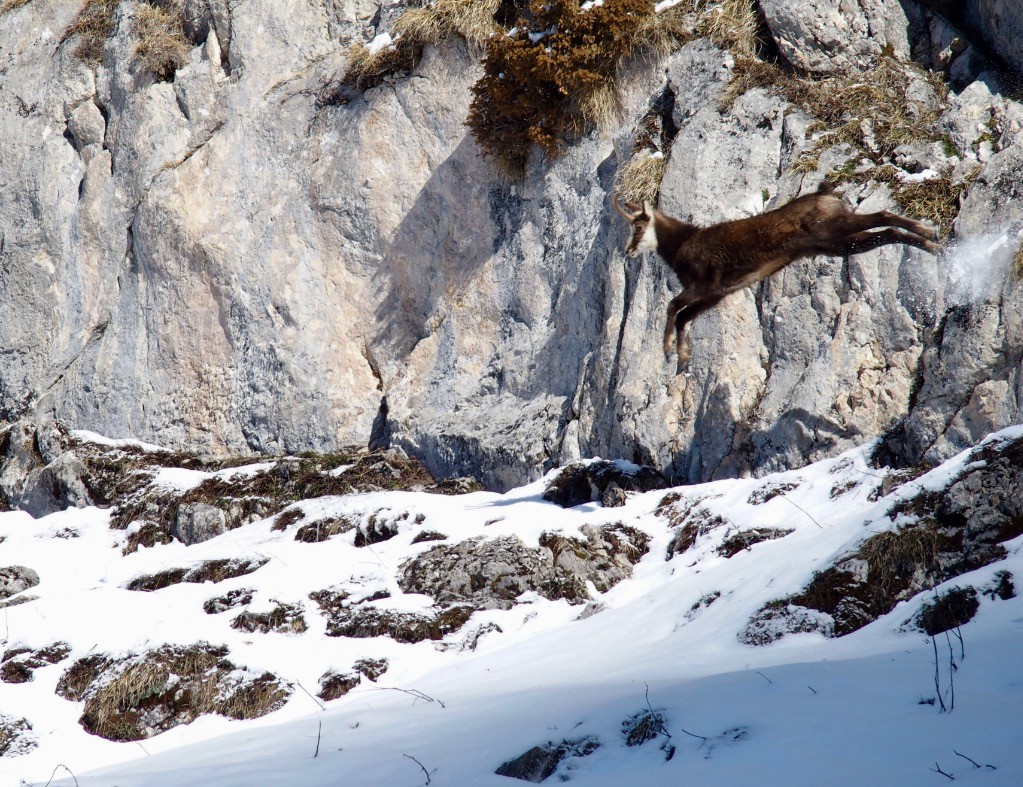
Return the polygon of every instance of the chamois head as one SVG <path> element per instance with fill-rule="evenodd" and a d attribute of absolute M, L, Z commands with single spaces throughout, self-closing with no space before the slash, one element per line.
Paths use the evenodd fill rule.
<path fill-rule="evenodd" d="M 658 247 L 656 233 L 654 227 L 654 212 L 652 206 L 649 202 L 644 202 L 642 206 L 629 202 L 621 204 L 617 196 L 611 199 L 613 205 L 618 212 L 629 221 L 632 226 L 632 236 L 625 250 L 628 256 L 635 257 L 646 251 L 656 252 Z"/>

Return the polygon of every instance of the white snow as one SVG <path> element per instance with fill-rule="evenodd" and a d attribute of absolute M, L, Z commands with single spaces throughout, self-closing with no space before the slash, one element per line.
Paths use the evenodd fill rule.
<path fill-rule="evenodd" d="M 622 509 L 589 504 L 566 510 L 542 501 L 543 480 L 502 495 L 484 492 L 455 497 L 396 491 L 315 499 L 297 504 L 308 517 L 379 512 L 423 514 L 426 521 L 372 547 L 355 548 L 352 531 L 313 545 L 294 541 L 294 529 L 272 532 L 270 518 L 189 547 L 174 543 L 121 556 L 125 533 L 108 529 L 107 510 L 68 510 L 35 521 L 21 512 L 0 514 L 0 565 L 26 565 L 39 572 L 38 600 L 1 610 L 2 645 L 41 647 L 62 639 L 74 648 L 70 660 L 38 669 L 30 684 L 0 684 L 0 711 L 32 722 L 39 748 L 18 757 L 0 758 L 0 783 L 99 787 L 414 785 L 426 782 L 415 757 L 431 774 L 431 785 L 515 785 L 493 770 L 537 744 L 594 735 L 603 744 L 592 756 L 567 761 L 547 783 L 566 778 L 579 785 L 784 785 L 945 784 L 935 764 L 965 784 L 1023 784 L 1023 600 L 982 600 L 978 616 L 963 628 L 965 656 L 950 680 L 946 640 L 939 636 L 942 691 L 954 680 L 956 708 L 947 714 L 919 701 L 935 696 L 933 649 L 925 635 L 899 631 L 925 599 L 919 596 L 863 629 L 838 640 L 800 633 L 763 648 L 740 645 L 735 635 L 764 603 L 799 590 L 814 572 L 890 522 L 884 515 L 895 500 L 947 480 L 964 467 L 966 452 L 881 501 L 868 499 L 885 474 L 867 465 L 865 447 L 793 472 L 678 488 L 689 504 L 724 518 L 733 527 L 789 527 L 795 532 L 725 559 L 715 552 L 725 529 L 704 536 L 685 554 L 664 560 L 672 531 L 654 512 L 666 492 L 633 495 Z M 597 596 L 606 609 L 580 620 L 581 607 L 527 593 L 512 610 L 477 612 L 463 629 L 439 643 L 329 637 L 309 591 L 338 586 L 363 596 L 386 588 L 392 595 L 372 605 L 415 612 L 430 606 L 430 598 L 400 592 L 395 575 L 403 561 L 436 545 L 410 543 L 419 528 L 440 530 L 452 544 L 471 537 L 515 535 L 534 547 L 545 530 L 577 535 L 581 526 L 618 522 L 640 529 L 653 539 L 631 578 Z M 283 709 L 251 722 L 209 716 L 140 743 L 114 743 L 86 734 L 77 723 L 82 707 L 53 693 L 57 680 L 73 660 L 89 653 L 129 653 L 166 643 L 190 644 L 200 640 L 227 645 L 237 666 L 276 672 L 297 684 Z M 255 588 L 251 610 L 267 610 L 277 601 L 303 603 L 309 630 L 299 635 L 245 633 L 227 625 L 240 609 L 207 616 L 202 602 L 236 588 Z M 179 584 L 149 594 L 123 589 L 136 575 L 223 558 L 270 558 L 257 572 L 213 585 Z M 325 706 L 311 697 L 327 669 L 347 671 L 356 659 L 389 658 L 389 671 Z M 667 762 L 657 740 L 636 748 L 625 747 L 620 724 L 648 704 L 664 712 L 676 754 Z M 1010 558 L 947 583 L 982 585 L 1004 568 L 1023 579 L 1022 538 L 1007 544 Z M 459 649 L 472 630 L 490 621 L 502 629 L 482 636 L 475 651 Z M 758 506 L 749 502 L 751 492 L 783 484 L 796 486 Z M 977 769 L 953 751 L 997 767 Z M 1023 435 L 1022 425 L 989 439 Z M 168 476 L 181 490 L 191 478 Z M 78 538 L 55 537 L 70 528 Z"/>
<path fill-rule="evenodd" d="M 944 256 L 942 262 L 947 272 L 946 299 L 950 305 L 963 305 L 997 299 L 1005 280 L 1010 274 L 1013 256 L 1023 240 L 1023 230 L 1004 229 L 978 237 L 955 242 Z"/>
<path fill-rule="evenodd" d="M 394 41 L 389 33 L 385 32 L 377 35 L 366 47 L 369 55 L 374 55 L 383 49 L 392 46 Z"/>

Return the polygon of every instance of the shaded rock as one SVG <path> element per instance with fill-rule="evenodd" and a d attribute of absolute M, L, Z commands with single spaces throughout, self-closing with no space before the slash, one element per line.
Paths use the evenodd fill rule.
<path fill-rule="evenodd" d="M 568 508 L 597 500 L 607 507 L 625 505 L 624 492 L 644 492 L 668 487 L 665 479 L 654 469 L 625 462 L 595 461 L 596 462 L 571 464 L 562 470 L 545 488 L 542 498 L 560 506 Z"/>
<path fill-rule="evenodd" d="M 39 584 L 39 575 L 32 569 L 22 566 L 8 566 L 0 569 L 0 599 L 5 599 Z"/>
<path fill-rule="evenodd" d="M 17 504 L 20 509 L 37 518 L 72 507 L 84 507 L 94 504 L 84 480 L 89 471 L 81 460 L 69 453 L 61 456 L 41 469 L 30 473 L 27 477 Z"/>
<path fill-rule="evenodd" d="M 602 528 L 584 526 L 585 541 L 552 533 L 542 534 L 539 549 L 529 549 L 515 535 L 492 539 L 472 539 L 458 544 L 434 547 L 402 565 L 399 584 L 405 592 L 431 595 L 438 604 L 469 603 L 476 609 L 509 609 L 523 592 L 534 591 L 551 600 L 563 598 L 573 603 L 582 603 L 590 599 L 587 582 L 592 582 L 598 591 L 604 592 L 621 580 L 631 575 L 632 566 L 647 552 L 649 537 L 637 530 L 619 524 Z"/>
<path fill-rule="evenodd" d="M 221 508 L 201 502 L 179 505 L 173 527 L 169 531 L 173 537 L 187 545 L 198 543 L 209 540 L 228 531 L 227 518 L 226 512 Z"/>
<path fill-rule="evenodd" d="M 561 763 L 569 758 L 587 756 L 599 748 L 601 743 L 595 738 L 591 736 L 572 740 L 565 740 L 556 745 L 552 742 L 534 747 L 518 757 L 504 763 L 495 770 L 496 774 L 534 783 L 542 782 L 555 773 Z"/>
<path fill-rule="evenodd" d="M 433 541 L 440 541 L 448 539 L 446 535 L 437 531 L 431 530 L 423 530 L 416 534 L 411 543 L 414 544 Z"/>

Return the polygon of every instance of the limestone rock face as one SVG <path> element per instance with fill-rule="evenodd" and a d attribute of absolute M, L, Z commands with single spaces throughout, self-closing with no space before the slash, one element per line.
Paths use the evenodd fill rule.
<path fill-rule="evenodd" d="M 732 56 L 700 38 L 666 59 L 637 61 L 626 74 L 618 126 L 576 139 L 556 162 L 533 161 L 522 182 L 511 184 L 483 157 L 464 124 L 479 57 L 454 39 L 427 48 L 414 74 L 392 78 L 342 106 L 320 100 L 345 69 L 348 44 L 370 38 L 399 11 L 353 0 L 189 4 L 190 56 L 170 81 L 158 81 L 135 62 L 134 4 L 122 3 L 99 66 L 84 65 L 62 37 L 78 9 L 56 0 L 37 0 L 0 16 L 0 416 L 15 423 L 1 448 L 0 490 L 16 506 L 28 472 L 43 469 L 60 455 L 38 439 L 52 423 L 212 454 L 336 449 L 351 444 L 394 445 L 420 457 L 437 476 L 474 475 L 490 488 L 507 489 L 581 457 L 621 458 L 654 467 L 673 481 L 694 481 L 798 466 L 884 434 L 892 462 L 945 457 L 990 430 L 1020 420 L 1021 299 L 1008 269 L 1017 247 L 1022 108 L 1004 95 L 965 22 L 908 3 L 766 0 L 760 4 L 780 51 L 793 63 L 814 71 L 867 67 L 884 48 L 948 71 L 958 92 L 939 97 L 922 74 L 914 78 L 914 101 L 938 112 L 958 155 L 911 142 L 901 154 L 911 172 L 978 169 L 955 228 L 962 248 L 988 235 L 1006 240 L 983 264 L 992 286 L 963 296 L 955 259 L 894 245 L 851 258 L 802 260 L 761 285 L 735 294 L 691 325 L 692 362 L 683 376 L 660 353 L 664 308 L 680 286 L 659 257 L 625 258 L 626 225 L 608 204 L 618 171 L 631 155 L 641 118 L 657 111 L 673 130 L 659 207 L 697 224 L 739 218 L 815 189 L 829 167 L 856 166 L 855 152 L 839 146 L 820 151 L 821 165 L 812 173 L 795 165 L 817 142 L 811 118 L 781 96 L 756 88 L 726 106 L 722 97 L 736 67 Z M 844 189 L 860 212 L 897 208 L 888 185 L 873 181 Z M 1000 31 L 1015 24 L 1010 2 L 1002 4 Z"/>
<path fill-rule="evenodd" d="M 840 71 L 851 67 L 864 68 L 887 46 L 897 56 L 907 60 L 910 53 L 908 22 L 902 3 L 896 0 L 761 0 L 759 4 L 771 33 L 783 56 L 791 63 L 801 69 L 818 72 Z"/>

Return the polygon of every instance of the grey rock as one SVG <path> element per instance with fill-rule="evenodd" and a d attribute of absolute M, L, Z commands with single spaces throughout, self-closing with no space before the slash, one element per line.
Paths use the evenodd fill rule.
<path fill-rule="evenodd" d="M 534 783 L 542 782 L 555 773 L 561 762 L 568 758 L 588 756 L 599 748 L 600 744 L 596 738 L 588 736 L 583 738 L 563 741 L 559 744 L 549 742 L 543 745 L 534 747 L 518 757 L 504 763 L 495 770 L 496 774 Z"/>
<path fill-rule="evenodd" d="M 510 609 L 522 593 L 534 591 L 549 599 L 565 598 L 571 603 L 584 603 L 590 600 L 589 582 L 600 592 L 604 592 L 631 575 L 633 565 L 647 552 L 649 536 L 620 524 L 601 528 L 584 526 L 585 540 L 570 538 L 554 533 L 542 534 L 539 549 L 529 549 L 515 535 L 493 539 L 473 539 L 452 545 L 437 546 L 424 552 L 403 565 L 398 583 L 404 592 L 430 594 L 439 605 L 467 603 L 476 609 Z"/>
<path fill-rule="evenodd" d="M 173 537 L 187 545 L 198 543 L 212 539 L 228 531 L 227 516 L 224 510 L 215 506 L 199 502 L 185 503 L 179 506 L 175 520 L 170 532 Z"/>
<path fill-rule="evenodd" d="M 70 452 L 61 456 L 43 468 L 29 473 L 20 494 L 14 501 L 18 508 L 37 518 L 71 507 L 85 507 L 91 505 L 93 501 L 84 480 L 88 475 L 88 470 L 80 459 Z"/>
<path fill-rule="evenodd" d="M 940 456 L 985 430 L 1020 420 L 1013 364 L 1019 345 L 1011 287 L 976 311 L 965 328 L 935 332 L 947 310 L 945 265 L 922 252 L 890 247 L 849 259 L 805 259 L 750 291 L 737 293 L 693 324 L 690 375 L 678 377 L 658 349 L 664 307 L 679 285 L 658 258 L 624 258 L 625 227 L 607 203 L 617 173 L 632 149 L 638 122 L 655 106 L 668 107 L 678 132 L 668 157 L 660 207 L 699 224 L 741 217 L 815 188 L 828 169 L 854 155 L 839 146 L 823 153 L 818 173 L 793 169 L 814 121 L 779 97 L 755 89 L 724 110 L 718 101 L 734 67 L 732 57 L 700 39 L 664 60 L 639 61 L 626 72 L 618 125 L 577 139 L 555 162 L 535 161 L 514 188 L 483 158 L 463 124 L 480 64 L 454 40 L 428 48 L 414 76 L 387 81 L 343 107 L 320 106 L 318 96 L 345 69 L 347 44 L 366 40 L 401 9 L 354 0 L 231 3 L 188 1 L 193 48 L 172 82 L 155 82 L 132 66 L 132 25 L 120 24 L 96 70 L 56 43 L 78 10 L 29 4 L 0 18 L 0 50 L 6 54 L 0 100 L 0 347 L 0 418 L 27 423 L 52 422 L 204 453 L 287 452 L 389 442 L 419 456 L 437 476 L 474 475 L 490 488 L 508 489 L 583 456 L 620 457 L 655 467 L 679 483 L 795 467 L 868 441 L 906 418 L 906 454 Z M 862 0 L 852 8 L 835 0 L 764 0 L 763 10 L 785 56 L 812 69 L 865 66 L 886 45 L 949 72 L 960 91 L 941 106 L 952 140 L 985 167 L 966 199 L 956 230 L 967 239 L 1012 219 L 1019 173 L 1011 160 L 1023 126 L 1023 112 L 984 67 L 975 27 L 891 0 Z M 38 464 L 15 426 L 0 473 L 0 490 L 14 501 L 28 473 L 56 459 L 44 446 Z M 987 49 L 1014 51 L 1012 4 L 976 0 L 995 29 Z M 886 187 L 875 185 L 848 193 L 861 210 L 896 207 Z M 996 144 L 975 129 L 993 117 L 1000 133 Z M 961 373 L 945 360 L 972 353 Z"/>
<path fill-rule="evenodd" d="M 0 599 L 6 599 L 39 584 L 39 574 L 30 568 L 22 566 L 8 566 L 0 569 Z"/>
<path fill-rule="evenodd" d="M 785 58 L 794 65 L 806 71 L 831 72 L 867 67 L 888 46 L 899 59 L 908 60 L 910 53 L 909 28 L 904 5 L 896 0 L 861 0 L 851 3 L 840 0 L 760 0 L 759 7 L 763 12 L 771 34 Z"/>

